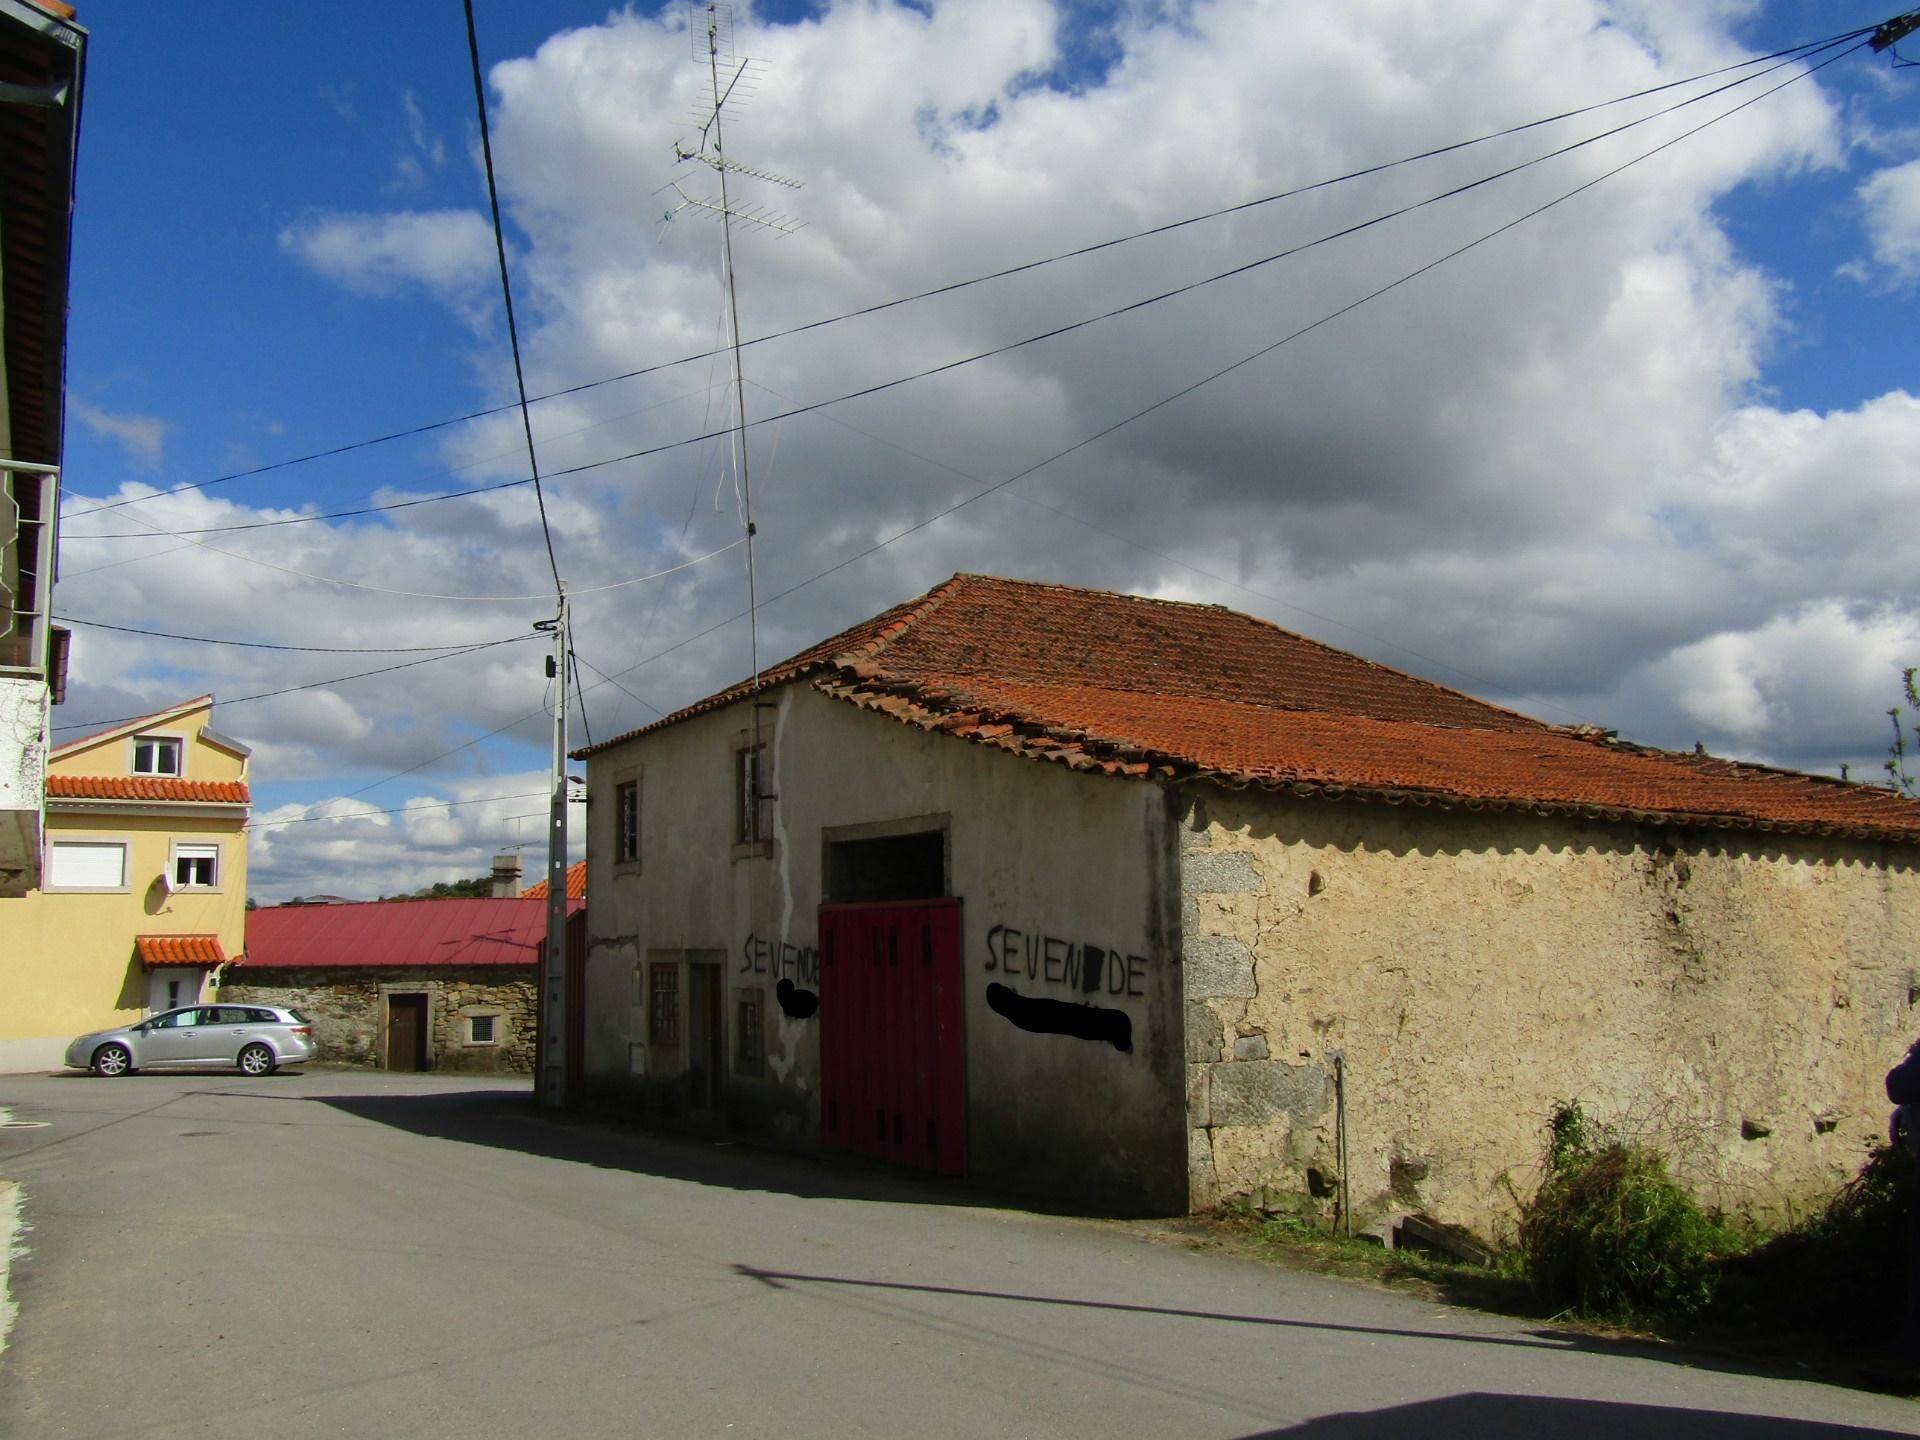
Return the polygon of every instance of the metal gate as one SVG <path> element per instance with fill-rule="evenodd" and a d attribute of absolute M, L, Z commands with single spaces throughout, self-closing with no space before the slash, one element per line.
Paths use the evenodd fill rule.
<path fill-rule="evenodd" d="M 965 1105 L 959 900 L 949 899 L 820 907 L 821 1136 L 828 1145 L 947 1175 L 965 1173 Z"/>

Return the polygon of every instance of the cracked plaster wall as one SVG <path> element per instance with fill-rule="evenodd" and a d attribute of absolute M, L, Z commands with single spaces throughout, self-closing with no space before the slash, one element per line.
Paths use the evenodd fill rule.
<path fill-rule="evenodd" d="M 1253 792 L 1189 789 L 1182 810 L 1181 847 L 1191 1200 L 1196 1210 L 1242 1196 L 1332 1219 L 1338 1194 L 1333 1057 L 1347 1064 L 1352 1191 L 1357 1224 L 1390 1209 L 1417 1210 L 1497 1236 L 1510 1228 L 1516 1201 L 1536 1186 L 1546 1117 L 1565 1098 L 1667 1150 L 1679 1175 L 1711 1204 L 1770 1219 L 1806 1209 L 1849 1177 L 1886 1126 L 1881 1077 L 1914 1036 L 1916 979 L 1912 943 L 1920 880 L 1912 850 L 1803 837 L 1743 836 L 1534 816 L 1318 801 Z"/>

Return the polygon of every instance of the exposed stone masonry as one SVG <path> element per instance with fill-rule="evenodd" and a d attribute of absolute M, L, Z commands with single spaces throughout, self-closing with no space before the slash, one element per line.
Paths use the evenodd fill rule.
<path fill-rule="evenodd" d="M 321 1062 L 382 1066 L 386 1062 L 384 994 L 395 992 L 427 993 L 430 1069 L 451 1071 L 531 1073 L 534 1067 L 537 972 L 533 966 L 490 966 L 459 971 L 446 968 L 275 969 L 269 972 L 274 983 L 257 983 L 246 976 L 244 966 L 229 971 L 219 998 L 296 1007 L 313 1020 Z M 468 1042 L 468 1018 L 476 1013 L 494 1015 L 494 1044 L 477 1046 Z"/>

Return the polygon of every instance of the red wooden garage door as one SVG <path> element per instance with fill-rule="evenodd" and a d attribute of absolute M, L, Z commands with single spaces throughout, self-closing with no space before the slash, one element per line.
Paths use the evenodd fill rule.
<path fill-rule="evenodd" d="M 821 1132 L 826 1144 L 943 1174 L 963 1174 L 966 1165 L 959 900 L 951 899 L 820 907 Z"/>

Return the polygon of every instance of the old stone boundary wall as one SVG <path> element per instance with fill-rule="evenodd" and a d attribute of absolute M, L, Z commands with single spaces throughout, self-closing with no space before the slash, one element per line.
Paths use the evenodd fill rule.
<path fill-rule="evenodd" d="M 432 1070 L 531 1073 L 535 1064 L 537 976 L 534 966 L 489 966 L 450 971 L 446 967 L 273 969 L 273 983 L 252 980 L 240 971 L 229 971 L 219 993 L 220 999 L 297 1007 L 313 1020 L 321 1063 L 385 1065 L 386 992 L 428 994 L 428 1033 Z M 494 1043 L 470 1044 L 468 1019 L 477 1012 L 494 1016 Z"/>
<path fill-rule="evenodd" d="M 1333 1061 L 1346 1064 L 1351 1188 L 1357 1225 L 1391 1211 L 1419 1211 L 1501 1237 L 1540 1180 L 1546 1122 L 1555 1102 L 1578 1099 L 1589 1115 L 1667 1152 L 1679 1177 L 1707 1203 L 1769 1221 L 1807 1212 L 1851 1176 L 1886 1126 L 1882 1076 L 1916 1034 L 1920 851 L 1806 837 L 1678 829 L 1531 815 L 1304 799 L 1251 791 L 1189 790 L 1181 830 L 1191 1205 L 1200 1210 L 1240 1196 L 1332 1218 L 1339 1189 Z"/>

